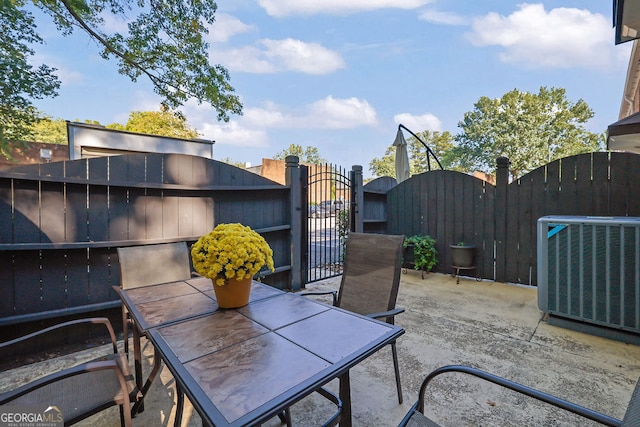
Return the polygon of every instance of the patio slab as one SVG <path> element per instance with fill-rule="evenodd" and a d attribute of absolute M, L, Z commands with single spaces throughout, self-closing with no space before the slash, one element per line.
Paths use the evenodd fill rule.
<path fill-rule="evenodd" d="M 468 364 L 548 392 L 621 419 L 640 372 L 640 347 L 548 325 L 537 307 L 537 292 L 535 288 L 461 278 L 459 286 L 450 275 L 428 274 L 422 280 L 418 272 L 410 271 L 402 275 L 398 304 L 407 310 L 395 320 L 407 332 L 397 341 L 405 403 L 399 405 L 397 401 L 390 347 L 382 350 L 351 370 L 353 422 L 355 426 L 396 426 L 417 398 L 418 389 L 426 374 L 437 367 L 450 364 Z M 434 381 L 427 401 L 428 415 L 445 426 L 519 426 L 590 425 L 583 420 L 466 376 L 451 374 Z M 174 381 L 168 369 L 164 368 L 145 401 L 146 411 L 134 419 L 134 426 L 173 426 L 175 391 Z M 319 425 L 331 413 L 332 407 L 317 395 L 312 395 L 291 408 L 294 425 L 305 426 Z M 0 379 L 0 391 L 30 379 L 52 366 L 61 367 L 67 364 L 66 360 L 53 359 L 4 372 Z M 86 420 L 78 425 L 118 426 L 119 422 L 118 409 L 112 408 Z M 187 401 L 183 421 L 183 426 L 200 426 L 201 420 Z M 338 289 L 340 277 L 308 285 L 307 290 Z M 73 354 L 72 364 L 91 358 L 98 349 Z M 151 361 L 152 350 L 148 342 L 144 347 L 147 364 Z M 275 419 L 265 425 L 281 425 Z M 328 386 L 337 391 L 337 381 Z"/>

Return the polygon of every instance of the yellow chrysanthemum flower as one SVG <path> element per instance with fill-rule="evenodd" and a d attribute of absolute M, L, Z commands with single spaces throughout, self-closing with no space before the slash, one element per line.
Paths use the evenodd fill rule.
<path fill-rule="evenodd" d="M 224 285 L 228 279 L 235 278 L 239 280 L 246 277 L 252 277 L 260 271 L 263 267 L 267 267 L 270 271 L 274 271 L 273 252 L 265 239 L 251 228 L 238 223 L 219 224 L 213 231 L 201 237 L 192 245 L 191 252 L 193 265 L 196 271 L 203 276 L 213 279 L 216 285 Z"/>

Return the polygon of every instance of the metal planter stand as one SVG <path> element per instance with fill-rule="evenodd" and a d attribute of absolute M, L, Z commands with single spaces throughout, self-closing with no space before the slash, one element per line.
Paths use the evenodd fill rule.
<path fill-rule="evenodd" d="M 452 277 L 456 277 L 457 279 L 456 283 L 459 284 L 459 278 L 460 270 L 475 270 L 476 266 L 474 265 L 475 257 L 475 245 L 469 245 L 451 244 L 450 246 L 452 257 Z"/>

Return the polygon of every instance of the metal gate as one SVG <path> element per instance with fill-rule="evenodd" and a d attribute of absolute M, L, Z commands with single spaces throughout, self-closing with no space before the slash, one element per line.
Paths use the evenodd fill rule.
<path fill-rule="evenodd" d="M 303 181 L 303 201 L 306 201 L 306 209 L 303 209 L 303 233 L 303 246 L 306 250 L 306 264 L 302 267 L 307 272 L 303 275 L 308 283 L 342 274 L 342 266 L 346 234 L 351 230 L 352 204 L 352 182 L 348 171 L 338 166 L 330 164 L 303 166 L 301 170 L 301 177 Z"/>

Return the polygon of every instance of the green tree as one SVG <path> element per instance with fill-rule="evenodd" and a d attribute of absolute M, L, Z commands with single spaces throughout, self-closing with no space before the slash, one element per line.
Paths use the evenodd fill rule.
<path fill-rule="evenodd" d="M 45 116 L 37 119 L 29 128 L 29 140 L 37 142 L 57 144 L 67 145 L 68 141 L 66 122 L 64 119 L 55 119 L 49 116 Z M 99 121 L 91 120 L 84 120 L 83 123 L 86 123 L 100 125 Z M 77 118 L 75 121 L 80 122 Z"/>
<path fill-rule="evenodd" d="M 68 35 L 78 28 L 102 48 L 102 58 L 116 60 L 121 74 L 128 76 L 134 82 L 143 75 L 153 83 L 154 91 L 162 97 L 162 105 L 169 110 L 178 110 L 187 100 L 194 98 L 199 103 L 208 103 L 215 109 L 219 120 L 229 121 L 229 114 L 241 114 L 242 106 L 229 81 L 228 71 L 220 65 L 212 65 L 209 61 L 208 44 L 203 37 L 208 33 L 207 26 L 213 25 L 217 4 L 207 0 L 138 1 L 133 3 L 125 0 L 41 0 L 29 2 L 51 16 L 61 34 Z M 44 42 L 37 33 L 33 16 L 25 8 L 26 0 L 0 0 L 0 73 L 3 77 L 0 81 L 0 147 L 5 153 L 8 139 L 22 139 L 30 124 L 36 120 L 37 114 L 31 103 L 32 99 L 56 96 L 60 83 L 54 73 L 55 69 L 44 65 L 34 68 L 29 64 L 34 52 L 30 45 Z M 104 19 L 107 14 L 113 15 L 119 20 L 128 22 L 128 30 L 125 34 L 104 32 Z"/>
<path fill-rule="evenodd" d="M 38 113 L 30 100 L 56 96 L 60 82 L 53 73 L 55 69 L 43 64 L 36 66 L 31 65 L 30 59 L 35 54 L 32 45 L 43 43 L 43 39 L 36 33 L 33 16 L 29 13 L 17 7 L 23 4 L 16 0 L 0 0 L 0 58 L 0 153 L 6 157 L 10 158 L 10 149 L 9 140 L 20 141 L 31 139 L 32 135 L 32 126 L 38 119 Z"/>
<path fill-rule="evenodd" d="M 426 131 L 416 133 L 421 140 L 425 142 L 436 155 L 444 169 L 453 169 L 460 170 L 451 154 L 453 146 L 454 137 L 447 131 L 442 132 L 425 130 Z M 407 139 L 407 146 L 408 150 L 411 174 L 414 175 L 428 171 L 427 150 L 422 143 L 412 136 Z M 386 149 L 385 155 L 381 158 L 374 158 L 369 165 L 369 170 L 377 176 L 388 176 L 395 177 L 395 159 L 396 147 L 392 145 Z M 439 167 L 436 161 L 430 156 L 431 170 L 438 169 Z"/>
<path fill-rule="evenodd" d="M 318 149 L 316 147 L 308 146 L 303 148 L 302 146 L 295 144 L 291 144 L 288 148 L 278 153 L 274 157 L 274 159 L 279 160 L 284 160 L 287 156 L 292 155 L 298 156 L 301 163 L 308 164 L 319 164 L 326 163 L 326 160 L 320 156 Z"/>
<path fill-rule="evenodd" d="M 197 138 L 200 136 L 197 130 L 189 125 L 186 119 L 182 116 L 170 111 L 162 110 L 164 111 L 136 111 L 130 113 L 127 123 L 124 125 L 117 123 L 110 124 L 105 127 L 112 129 L 178 138 L 191 139 Z"/>
<path fill-rule="evenodd" d="M 463 121 L 458 124 L 462 131 L 455 137 L 457 144 L 452 153 L 464 169 L 494 173 L 496 160 L 500 156 L 508 157 L 511 163 L 510 170 L 512 178 L 516 178 L 527 172 L 556 159 L 576 154 L 601 150 L 604 145 L 604 139 L 602 135 L 589 132 L 583 126 L 594 114 L 585 101 L 581 99 L 574 103 L 567 100 L 565 89 L 540 87 L 539 93 L 520 92 L 516 88 L 497 99 L 482 97 L 475 103 L 473 111 L 465 113 Z"/>
<path fill-rule="evenodd" d="M 32 130 L 32 141 L 58 144 L 67 144 L 68 142 L 66 125 L 66 121 L 62 119 L 56 119 L 46 116 L 33 123 Z"/>

